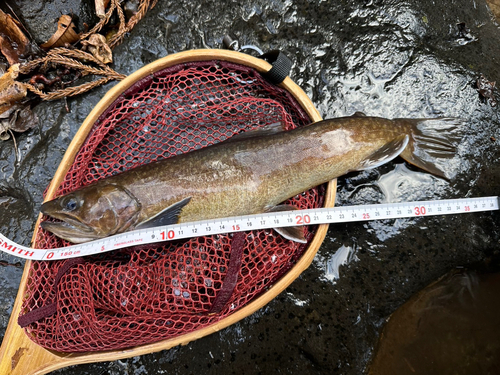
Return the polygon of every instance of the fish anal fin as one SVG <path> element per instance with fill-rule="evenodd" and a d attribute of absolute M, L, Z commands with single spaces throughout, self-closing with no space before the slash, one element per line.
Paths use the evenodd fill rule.
<path fill-rule="evenodd" d="M 274 230 L 285 238 L 292 241 L 302 243 L 308 243 L 304 236 L 303 226 L 292 226 L 290 227 L 284 227 L 274 228 Z M 298 210 L 299 209 L 291 205 L 281 204 L 283 205 L 274 206 L 266 210 L 268 212 L 278 212 Z"/>
<path fill-rule="evenodd" d="M 378 167 L 392 160 L 401 154 L 408 144 L 409 140 L 409 135 L 402 135 L 389 142 L 382 147 L 378 149 L 366 158 L 361 161 L 355 170 L 359 171 L 366 170 Z"/>
<path fill-rule="evenodd" d="M 161 211 L 159 213 L 145 221 L 142 222 L 135 227 L 135 229 L 142 229 L 155 227 L 159 226 L 175 224 L 178 222 L 179 216 L 184 206 L 186 206 L 190 201 L 192 197 L 187 197 L 175 203 Z"/>
<path fill-rule="evenodd" d="M 302 243 L 307 243 L 307 241 L 304 236 L 304 231 L 302 226 L 295 226 L 291 227 L 286 227 L 274 228 L 275 231 L 285 238 L 292 241 Z"/>

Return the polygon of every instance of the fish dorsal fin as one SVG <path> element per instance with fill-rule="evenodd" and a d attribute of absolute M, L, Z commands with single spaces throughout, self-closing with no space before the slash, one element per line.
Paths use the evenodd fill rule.
<path fill-rule="evenodd" d="M 356 111 L 352 116 L 353 117 L 367 117 L 366 114 L 360 111 Z"/>
<path fill-rule="evenodd" d="M 135 229 L 142 229 L 155 227 L 159 226 L 175 224 L 178 222 L 179 216 L 184 206 L 190 203 L 191 197 L 187 197 L 180 201 L 175 203 L 161 211 L 159 213 L 145 221 L 142 222 L 135 227 Z"/>
<path fill-rule="evenodd" d="M 284 227 L 274 228 L 274 230 L 287 239 L 293 241 L 301 243 L 308 243 L 304 236 L 304 231 L 302 226 L 294 226 L 292 227 Z M 299 209 L 291 205 L 281 204 L 283 205 L 274 206 L 265 211 L 270 212 L 277 212 L 297 210 Z"/>
<path fill-rule="evenodd" d="M 225 141 L 225 142 L 238 141 L 245 139 L 247 139 L 259 137 L 263 137 L 279 133 L 285 131 L 284 124 L 280 122 L 276 122 L 263 127 L 254 129 L 237 134 Z"/>
<path fill-rule="evenodd" d="M 374 152 L 361 162 L 355 170 L 359 171 L 371 169 L 378 167 L 392 160 L 402 153 L 408 144 L 409 140 L 409 135 L 403 135 L 386 144 Z"/>

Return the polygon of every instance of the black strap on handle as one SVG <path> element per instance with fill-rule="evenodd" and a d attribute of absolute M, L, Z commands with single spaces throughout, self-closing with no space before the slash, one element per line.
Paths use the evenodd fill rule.
<path fill-rule="evenodd" d="M 273 66 L 270 70 L 264 74 L 264 77 L 272 83 L 277 84 L 281 83 L 289 75 L 292 65 L 292 61 L 282 52 L 278 50 L 273 50 L 262 55 L 259 57 L 269 62 Z"/>
<path fill-rule="evenodd" d="M 267 73 L 263 74 L 265 78 L 274 84 L 278 84 L 282 82 L 289 74 L 291 70 L 292 65 L 292 61 L 282 52 L 278 50 L 272 50 L 272 51 L 262 54 L 259 57 L 269 62 L 273 66 Z M 241 51 L 246 48 L 250 48 L 254 50 L 259 51 L 258 53 L 262 53 L 261 50 L 253 46 L 244 46 L 240 48 L 239 44 L 237 40 L 233 40 L 229 35 L 225 35 L 223 39 L 223 46 L 228 49 L 231 49 L 237 51 Z"/>

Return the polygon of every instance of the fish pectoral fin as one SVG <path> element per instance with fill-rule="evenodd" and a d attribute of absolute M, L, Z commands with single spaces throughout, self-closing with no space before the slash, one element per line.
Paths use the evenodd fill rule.
<path fill-rule="evenodd" d="M 180 201 L 175 203 L 161 211 L 154 216 L 138 224 L 134 229 L 142 229 L 155 227 L 159 226 L 175 224 L 178 222 L 179 216 L 184 206 L 190 203 L 191 197 L 187 197 Z"/>
<path fill-rule="evenodd" d="M 263 127 L 254 129 L 239 133 L 230 138 L 223 142 L 241 141 L 241 140 L 259 137 L 264 137 L 279 133 L 285 131 L 284 123 L 280 122 L 276 122 Z"/>
<path fill-rule="evenodd" d="M 284 227 L 274 228 L 274 230 L 285 238 L 289 240 L 301 243 L 308 243 L 304 236 L 303 226 L 293 226 L 291 227 Z M 268 212 L 277 212 L 298 210 L 298 208 L 290 205 L 282 204 L 283 205 L 274 206 L 266 210 Z"/>
<path fill-rule="evenodd" d="M 381 147 L 359 163 L 359 165 L 353 171 L 359 171 L 371 169 L 378 167 L 392 160 L 401 154 L 408 144 L 409 140 L 409 135 L 402 135 Z"/>
<path fill-rule="evenodd" d="M 304 236 L 304 231 L 302 226 L 295 226 L 291 227 L 286 227 L 274 228 L 275 231 L 285 238 L 292 241 L 302 243 L 307 243 L 307 241 Z"/>

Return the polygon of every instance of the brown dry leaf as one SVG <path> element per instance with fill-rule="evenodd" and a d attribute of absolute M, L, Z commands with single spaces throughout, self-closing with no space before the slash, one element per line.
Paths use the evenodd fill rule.
<path fill-rule="evenodd" d="M 486 0 L 487 3 L 498 21 L 500 22 L 500 0 Z"/>
<path fill-rule="evenodd" d="M 29 50 L 30 41 L 21 30 L 17 21 L 9 15 L 0 10 L 0 51 L 6 58 L 10 65 L 13 65 L 19 62 L 19 57 L 25 55 Z"/>
<path fill-rule="evenodd" d="M 106 38 L 100 34 L 93 34 L 87 39 L 89 40 L 82 41 L 82 44 L 86 46 L 89 52 L 100 61 L 105 64 L 112 63 L 113 59 L 112 57 L 112 53 L 111 49 L 106 42 Z"/>
<path fill-rule="evenodd" d="M 72 21 L 72 17 L 68 15 L 62 15 L 58 21 L 58 29 L 47 42 L 41 45 L 42 48 L 47 49 L 64 46 L 67 44 L 72 44 L 79 40 L 79 36 L 74 29 L 75 25 Z"/>
<path fill-rule="evenodd" d="M 19 101 L 25 97 L 27 93 L 26 87 L 21 83 L 15 80 L 17 78 L 19 70 L 19 64 L 15 64 L 10 67 L 7 72 L 3 74 L 0 78 L 0 114 L 8 110 L 15 103 Z"/>
<path fill-rule="evenodd" d="M 497 101 L 495 97 L 495 90 L 496 82 L 492 82 L 488 81 L 481 73 L 480 79 L 479 77 L 476 81 L 476 88 L 479 92 L 480 96 L 484 101 L 489 103 L 493 108 L 497 105 Z"/>
<path fill-rule="evenodd" d="M 96 15 L 100 18 L 104 18 L 106 13 L 106 9 L 109 4 L 110 0 L 95 0 L 95 5 Z"/>

